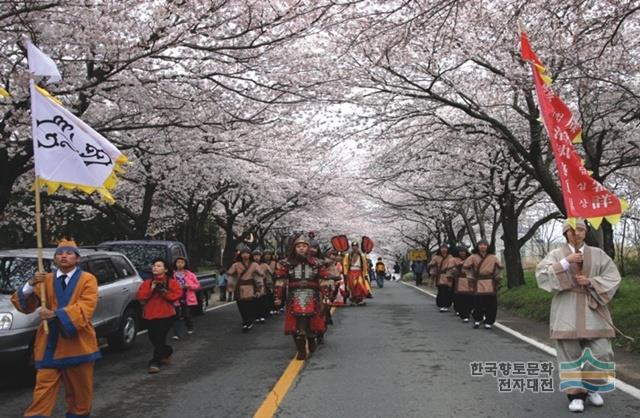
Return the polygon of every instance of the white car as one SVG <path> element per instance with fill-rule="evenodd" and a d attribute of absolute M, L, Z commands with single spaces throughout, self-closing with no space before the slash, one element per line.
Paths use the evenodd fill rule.
<path fill-rule="evenodd" d="M 95 275 L 98 281 L 98 304 L 92 320 L 98 337 L 106 337 L 110 346 L 120 349 L 128 348 L 133 345 L 140 326 L 141 308 L 135 297 L 142 280 L 130 261 L 121 253 L 80 249 L 80 268 Z M 36 249 L 0 251 L 0 363 L 30 360 L 35 333 L 39 323 L 38 313 L 24 314 L 20 312 L 11 304 L 11 295 L 27 281 L 31 278 L 37 269 Z M 55 248 L 43 249 L 45 267 L 47 271 L 54 269 L 53 258 Z"/>

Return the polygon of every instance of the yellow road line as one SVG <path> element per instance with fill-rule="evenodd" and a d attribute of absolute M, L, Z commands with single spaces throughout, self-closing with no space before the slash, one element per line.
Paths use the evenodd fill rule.
<path fill-rule="evenodd" d="M 293 382 L 304 364 L 304 360 L 297 360 L 294 358 L 289 364 L 287 368 L 274 387 L 263 402 L 259 409 L 255 413 L 254 418 L 269 418 L 273 417 L 283 399 L 286 395 Z"/>
<path fill-rule="evenodd" d="M 254 418 L 269 418 L 273 417 L 295 379 L 304 365 L 304 360 L 298 360 L 294 357 L 274 387 L 270 392 L 254 415 Z M 335 312 L 337 307 L 332 307 L 330 311 L 333 315 Z"/>

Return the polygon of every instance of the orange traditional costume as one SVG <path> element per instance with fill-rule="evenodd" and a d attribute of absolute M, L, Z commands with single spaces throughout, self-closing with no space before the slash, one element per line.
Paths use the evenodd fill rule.
<path fill-rule="evenodd" d="M 352 303 L 358 305 L 364 305 L 364 298 L 371 293 L 368 281 L 364 278 L 368 277 L 368 263 L 365 255 L 359 251 L 357 242 L 353 242 L 352 245 L 354 251 L 347 253 L 343 259 L 343 272 L 346 277 L 347 285 Z"/>
<path fill-rule="evenodd" d="M 95 276 L 76 267 L 68 276 L 58 271 L 47 274 L 44 283 L 46 295 L 46 306 L 55 312 L 55 317 L 48 320 L 49 333 L 45 333 L 43 321 L 36 332 L 34 348 L 34 357 L 37 374 L 32 403 L 25 413 L 25 417 L 47 417 L 51 415 L 55 406 L 57 394 L 61 381 L 64 384 L 67 404 L 67 417 L 89 416 L 93 397 L 93 380 L 94 362 L 101 357 L 94 328 L 91 322 L 97 303 L 98 290 Z M 12 295 L 12 302 L 17 309 L 26 314 L 34 312 L 41 304 L 41 288 L 26 285 Z M 76 244 L 72 241 L 61 241 L 55 253 L 63 251 L 72 251 L 79 255 Z"/>

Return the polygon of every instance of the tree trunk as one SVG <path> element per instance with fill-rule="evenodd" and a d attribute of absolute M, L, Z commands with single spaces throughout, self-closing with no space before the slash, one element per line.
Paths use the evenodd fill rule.
<path fill-rule="evenodd" d="M 619 260 L 619 265 L 620 273 L 623 277 L 626 275 L 625 266 L 625 248 L 626 240 L 627 226 L 627 222 L 628 218 L 624 216 L 623 227 L 620 246 L 617 251 Z"/>
<path fill-rule="evenodd" d="M 200 264 L 201 260 L 200 244 L 199 239 L 199 219 L 197 205 L 193 205 L 187 209 L 187 218 L 183 226 L 184 230 L 184 243 L 189 255 L 190 266 L 192 270 L 196 270 Z"/>
<path fill-rule="evenodd" d="M 474 211 L 478 224 L 480 236 L 481 239 L 487 239 L 484 221 L 484 215 L 480 209 L 477 201 L 474 201 L 473 205 L 474 207 Z M 471 243 L 474 248 L 477 244 L 474 231 L 472 229 L 469 231 L 469 235 L 472 242 Z"/>
<path fill-rule="evenodd" d="M 227 227 L 229 228 L 225 228 L 225 245 L 223 255 L 223 261 L 222 265 L 223 269 L 229 268 L 233 262 L 236 249 L 236 247 L 239 243 L 239 241 L 235 239 L 233 232 L 232 227 Z"/>
<path fill-rule="evenodd" d="M 145 192 L 143 198 L 143 203 L 142 210 L 139 215 L 138 214 L 134 220 L 135 228 L 133 239 L 143 239 L 146 237 L 152 210 L 153 206 L 153 198 L 157 188 L 157 184 L 153 183 L 145 183 L 144 188 Z"/>
<path fill-rule="evenodd" d="M 518 287 L 524 284 L 524 274 L 520 252 L 520 247 L 518 239 L 518 216 L 516 215 L 515 198 L 507 187 L 504 195 L 499 199 L 501 204 L 501 212 L 500 217 L 503 230 L 503 234 L 502 238 L 505 248 L 504 252 L 505 264 L 507 275 L 508 288 Z"/>
<path fill-rule="evenodd" d="M 13 186 L 19 177 L 25 173 L 31 168 L 31 164 L 27 164 L 32 155 L 31 147 L 25 147 L 26 154 L 18 154 L 12 157 L 9 156 L 8 148 L 2 147 L 0 150 L 0 219 L 3 219 L 3 216 L 6 209 L 12 196 Z"/>
<path fill-rule="evenodd" d="M 603 250 L 613 259 L 615 259 L 615 252 L 614 233 L 612 225 L 604 218 L 601 227 L 603 235 Z"/>
<path fill-rule="evenodd" d="M 441 245 L 443 244 L 449 246 L 453 245 L 456 241 L 456 234 L 453 227 L 452 220 L 449 216 L 446 216 L 444 220 L 444 224 L 446 233 L 446 239 L 445 241 L 441 243 Z"/>

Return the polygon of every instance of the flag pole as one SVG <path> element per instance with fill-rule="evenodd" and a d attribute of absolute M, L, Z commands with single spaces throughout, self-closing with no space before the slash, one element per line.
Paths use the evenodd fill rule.
<path fill-rule="evenodd" d="M 35 190 L 35 213 L 36 229 L 37 251 L 37 261 L 38 273 L 44 272 L 43 254 L 43 250 L 41 220 L 41 210 L 40 187 L 40 180 L 36 170 L 34 186 Z M 46 287 L 43 281 L 40 285 L 40 302 L 42 307 L 47 308 L 46 299 Z M 32 75 L 30 81 L 30 94 L 33 95 L 35 82 Z M 46 335 L 49 333 L 48 323 L 45 319 L 43 326 Z M 33 96 L 31 102 L 33 105 Z M 35 160 L 35 153 L 34 158 Z M 35 161 L 34 166 L 35 168 Z"/>
<path fill-rule="evenodd" d="M 36 228 L 37 250 L 37 260 L 38 272 L 40 273 L 44 272 L 43 253 L 43 248 L 41 224 L 41 210 L 40 187 L 39 175 L 36 175 L 35 180 L 35 212 Z M 46 287 L 44 282 L 40 282 L 40 298 L 41 306 L 45 308 L 47 307 L 46 302 Z M 43 326 L 46 335 L 49 333 L 49 329 L 47 320 L 44 320 Z"/>

